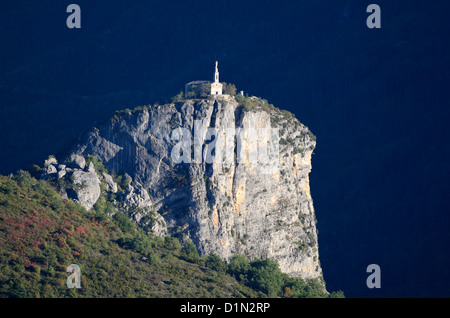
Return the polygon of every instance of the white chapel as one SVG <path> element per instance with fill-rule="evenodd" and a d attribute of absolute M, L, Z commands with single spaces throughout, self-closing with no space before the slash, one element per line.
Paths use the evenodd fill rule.
<path fill-rule="evenodd" d="M 219 81 L 218 60 L 217 62 L 216 60 L 215 68 L 214 81 L 211 85 L 211 95 L 222 95 L 222 85 Z"/>

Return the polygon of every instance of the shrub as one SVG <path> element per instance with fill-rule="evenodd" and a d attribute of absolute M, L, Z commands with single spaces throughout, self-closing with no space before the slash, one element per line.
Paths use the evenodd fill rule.
<path fill-rule="evenodd" d="M 211 84 L 209 83 L 198 83 L 200 84 L 190 86 L 188 92 L 187 92 L 185 97 L 188 98 L 205 98 L 209 96 L 210 92 Z"/>
<path fill-rule="evenodd" d="M 295 277 L 288 277 L 286 283 L 286 287 L 289 287 L 293 293 L 293 297 L 298 298 L 319 298 L 328 297 L 328 295 L 324 289 L 319 279 L 308 279 L 304 280 L 298 277 L 294 278 Z"/>
<path fill-rule="evenodd" d="M 164 239 L 164 246 L 168 249 L 172 251 L 180 251 L 182 247 L 178 239 L 174 237 L 166 236 Z"/>
<path fill-rule="evenodd" d="M 223 92 L 224 94 L 228 94 L 232 96 L 235 96 L 236 94 L 236 86 L 234 84 L 228 83 L 230 84 L 224 83 L 223 84 Z"/>
<path fill-rule="evenodd" d="M 199 257 L 198 251 L 196 246 L 191 240 L 187 240 L 189 241 L 186 241 L 182 249 L 182 252 L 185 259 L 186 260 L 194 263 L 198 261 Z"/>
<path fill-rule="evenodd" d="M 227 265 L 226 264 L 220 257 L 213 253 L 208 256 L 206 260 L 206 266 L 220 273 L 224 273 L 227 269 Z"/>
<path fill-rule="evenodd" d="M 15 181 L 22 187 L 26 188 L 27 189 L 31 189 L 33 185 L 37 182 L 31 175 L 28 171 L 19 170 L 12 178 Z"/>
<path fill-rule="evenodd" d="M 123 237 L 117 240 L 117 242 L 121 247 L 125 248 L 130 249 L 144 256 L 149 256 L 152 252 L 152 244 L 150 239 L 148 236 L 138 232 L 135 236 L 129 237 Z"/>
<path fill-rule="evenodd" d="M 249 277 L 250 286 L 255 289 L 261 291 L 270 297 L 274 297 L 280 294 L 284 283 L 284 279 L 283 274 L 279 268 L 278 263 L 272 260 L 257 260 L 250 263 L 251 268 L 248 275 Z"/>
<path fill-rule="evenodd" d="M 233 275 L 236 279 L 243 281 L 247 281 L 247 274 L 250 268 L 250 266 L 249 262 L 245 256 L 240 255 L 236 255 L 231 258 L 228 268 L 228 270 L 229 274 Z"/>
<path fill-rule="evenodd" d="M 128 217 L 123 213 L 119 212 L 114 214 L 113 219 L 113 220 L 117 226 L 118 225 L 125 233 L 130 232 L 135 228 L 134 224 L 132 224 Z"/>
<path fill-rule="evenodd" d="M 176 95 L 171 98 L 172 103 L 173 102 L 180 102 L 184 100 L 184 95 L 183 91 L 181 91 Z"/>
<path fill-rule="evenodd" d="M 40 177 L 42 173 L 42 168 L 39 166 L 35 164 L 33 165 L 27 169 L 29 173 L 30 173 L 32 177 L 36 178 L 36 179 Z"/>
<path fill-rule="evenodd" d="M 294 296 L 294 294 L 289 287 L 285 287 L 284 290 L 284 294 L 282 295 L 286 298 L 290 298 Z"/>
<path fill-rule="evenodd" d="M 106 169 L 101 161 L 95 156 L 91 155 L 87 155 L 86 162 L 87 167 L 92 162 L 94 166 L 96 171 L 99 173 L 108 173 L 107 169 Z"/>
<path fill-rule="evenodd" d="M 0 192 L 4 193 L 4 194 L 8 195 L 14 192 L 14 188 L 12 184 L 8 182 L 6 183 L 2 183 L 0 186 Z"/>

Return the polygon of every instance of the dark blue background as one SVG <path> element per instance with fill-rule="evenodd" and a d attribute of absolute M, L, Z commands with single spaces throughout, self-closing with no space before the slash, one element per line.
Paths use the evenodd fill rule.
<path fill-rule="evenodd" d="M 450 297 L 449 254 L 449 128 L 449 40 L 448 1 L 376 1 L 382 8 L 382 29 L 366 28 L 367 6 L 375 1 L 163 1 L 18 1 L 0 4 L 0 172 L 6 174 L 35 163 L 41 164 L 48 155 L 62 153 L 72 138 L 109 117 L 115 110 L 164 101 L 182 90 L 186 82 L 199 79 L 212 80 L 215 59 L 219 60 L 221 81 L 234 83 L 248 94 L 263 97 L 276 106 L 291 111 L 318 136 L 312 164 L 311 188 L 318 221 L 320 258 L 329 291 L 342 289 L 348 297 Z M 365 286 L 367 264 L 380 264 L 382 272 L 382 289 L 370 290 Z M 70 30 L 66 27 L 66 6 L 74 2 L 82 7 L 82 28 Z"/>

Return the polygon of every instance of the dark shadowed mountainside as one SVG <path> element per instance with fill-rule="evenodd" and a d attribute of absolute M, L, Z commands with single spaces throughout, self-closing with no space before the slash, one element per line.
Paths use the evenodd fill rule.
<path fill-rule="evenodd" d="M 49 4 L 32 1 L 18 1 L 0 5 L 0 137 L 0 173 L 6 174 L 44 160 L 50 154 L 57 154 L 67 149 L 69 142 L 86 130 L 110 117 L 115 110 L 163 101 L 179 92 L 191 80 L 211 80 L 214 60 L 220 61 L 221 79 L 252 95 L 263 96 L 278 107 L 289 110 L 317 135 L 317 145 L 312 157 L 311 190 L 318 222 L 320 255 L 324 278 L 331 290 L 342 289 L 347 297 L 420 297 L 449 295 L 448 215 L 449 197 L 449 82 L 448 1 L 377 1 L 382 10 L 382 29 L 370 30 L 365 26 L 367 1 L 222 1 L 213 2 L 161 1 L 77 1 L 82 9 L 82 29 L 70 30 L 65 26 L 67 1 Z M 366 266 L 373 263 L 380 264 L 382 272 L 382 289 L 372 291 L 366 287 Z"/>

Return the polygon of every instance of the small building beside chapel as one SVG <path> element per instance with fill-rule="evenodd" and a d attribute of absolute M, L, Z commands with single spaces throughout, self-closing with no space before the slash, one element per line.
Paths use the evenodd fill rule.
<path fill-rule="evenodd" d="M 192 81 L 186 84 L 185 87 L 185 98 L 202 97 L 206 97 L 210 92 L 210 87 L 211 83 L 210 81 L 200 80 L 195 80 L 197 81 Z"/>

